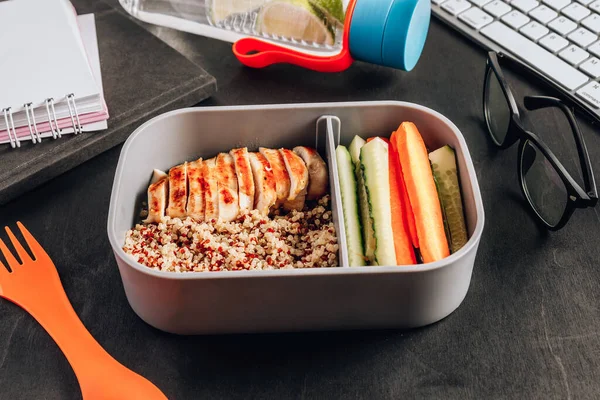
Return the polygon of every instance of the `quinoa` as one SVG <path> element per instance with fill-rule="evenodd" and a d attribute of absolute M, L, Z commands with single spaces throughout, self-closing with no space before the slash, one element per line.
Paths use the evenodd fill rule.
<path fill-rule="evenodd" d="M 191 218 L 167 218 L 159 224 L 137 224 L 134 229 L 128 231 L 123 249 L 138 262 L 155 270 L 175 272 L 232 271 L 241 270 L 264 270 L 327 267 L 338 266 L 338 244 L 331 211 L 329 207 L 330 198 L 327 194 L 311 208 L 306 207 L 303 211 L 293 211 L 285 215 L 264 216 L 255 210 L 243 212 L 236 221 L 226 222 L 215 220 L 198 222 Z"/>

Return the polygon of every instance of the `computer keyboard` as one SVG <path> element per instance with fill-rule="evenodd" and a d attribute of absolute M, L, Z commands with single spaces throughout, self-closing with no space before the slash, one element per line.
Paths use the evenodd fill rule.
<path fill-rule="evenodd" d="M 436 17 L 486 48 L 500 52 L 521 62 L 531 71 L 553 86 L 563 95 L 563 99 L 580 106 L 585 113 L 599 123 L 600 120 L 600 0 L 544 0 L 540 2 L 533 0 L 432 0 L 432 11 Z"/>

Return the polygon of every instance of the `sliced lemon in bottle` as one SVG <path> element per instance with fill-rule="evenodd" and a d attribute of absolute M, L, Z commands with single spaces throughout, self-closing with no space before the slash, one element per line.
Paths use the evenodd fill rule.
<path fill-rule="evenodd" d="M 210 4 L 209 14 L 210 18 L 213 23 L 218 23 L 235 14 L 239 14 L 248 13 L 258 9 L 270 0 L 211 0 L 209 4 Z"/>
<path fill-rule="evenodd" d="M 324 12 L 330 17 L 334 18 L 339 24 L 343 25 L 345 20 L 345 16 L 344 5 L 342 0 L 309 0 L 312 5 L 319 8 Z"/>
<path fill-rule="evenodd" d="M 256 29 L 261 32 L 290 39 L 302 40 L 319 44 L 334 45 L 337 30 L 343 20 L 343 5 L 341 0 L 272 0 L 263 5 L 259 12 L 256 25 Z"/>

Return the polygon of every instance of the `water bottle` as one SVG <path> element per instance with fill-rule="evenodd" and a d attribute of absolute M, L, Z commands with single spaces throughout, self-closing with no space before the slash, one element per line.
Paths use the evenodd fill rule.
<path fill-rule="evenodd" d="M 322 72 L 338 72 L 347 69 L 355 59 L 407 71 L 412 70 L 420 57 L 429 28 L 431 9 L 430 0 L 120 0 L 121 5 L 134 17 L 145 22 L 168 27 L 233 43 L 233 52 L 240 62 L 249 67 L 260 68 L 279 63 L 287 63 Z"/>

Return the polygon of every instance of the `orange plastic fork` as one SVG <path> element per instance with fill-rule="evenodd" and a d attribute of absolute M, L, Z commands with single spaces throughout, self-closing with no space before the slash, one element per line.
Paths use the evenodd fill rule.
<path fill-rule="evenodd" d="M 33 316 L 51 336 L 63 352 L 75 372 L 81 388 L 83 399 L 124 400 L 136 399 L 145 400 L 166 399 L 165 395 L 151 382 L 120 364 L 103 349 L 87 330 L 76 314 L 67 297 L 54 264 L 42 247 L 21 223 L 16 222 L 35 259 L 31 258 L 9 228 L 4 227 L 21 261 L 20 263 L 8 249 L 4 242 L 0 239 L 0 251 L 8 262 L 11 272 L 0 261 L 0 296 L 20 306 Z"/>

